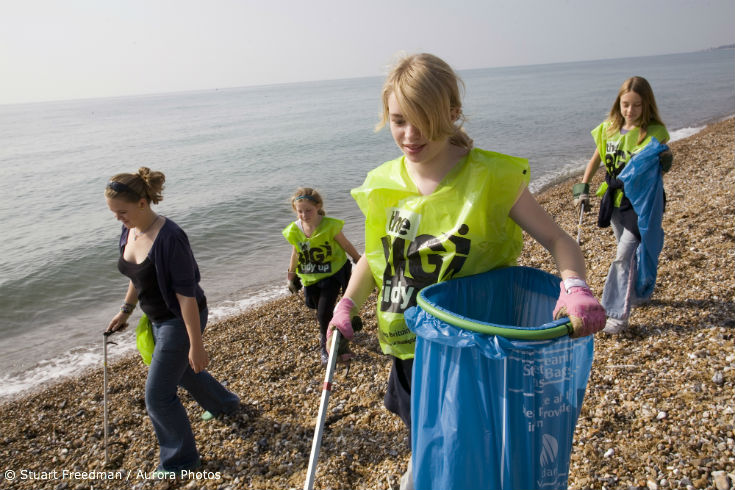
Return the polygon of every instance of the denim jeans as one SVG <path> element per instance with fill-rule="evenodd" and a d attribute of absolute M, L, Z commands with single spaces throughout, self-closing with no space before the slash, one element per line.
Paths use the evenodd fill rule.
<path fill-rule="evenodd" d="M 610 267 L 603 290 L 602 303 L 608 317 L 627 321 L 631 310 L 631 305 L 639 301 L 635 292 L 635 284 L 637 273 L 637 264 L 636 251 L 640 242 L 633 233 L 623 227 L 619 210 L 615 207 L 611 219 L 611 223 L 617 243 L 616 257 Z"/>
<path fill-rule="evenodd" d="M 188 391 L 201 407 L 215 415 L 231 412 L 239 407 L 239 398 L 225 388 L 206 371 L 196 374 L 190 367 L 188 358 L 190 343 L 185 324 L 182 320 L 176 318 L 158 323 L 153 323 L 153 333 L 155 341 L 155 347 L 146 382 L 145 392 L 146 406 L 160 446 L 160 462 L 158 470 L 177 471 L 196 468 L 200 461 L 193 434 L 186 411 L 177 394 L 177 387 L 181 386 Z M 208 311 L 206 307 L 200 314 L 202 332 L 207 320 Z"/>

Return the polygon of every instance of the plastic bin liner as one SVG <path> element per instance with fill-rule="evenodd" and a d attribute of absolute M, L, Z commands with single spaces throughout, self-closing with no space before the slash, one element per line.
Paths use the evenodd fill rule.
<path fill-rule="evenodd" d="M 658 257 L 663 247 L 664 239 L 662 224 L 662 219 L 664 208 L 664 193 L 662 173 L 659 161 L 659 153 L 668 149 L 668 146 L 660 144 L 656 138 L 652 138 L 651 142 L 632 158 L 617 177 L 624 183 L 625 194 L 630 201 L 638 218 L 637 223 L 641 237 L 641 241 L 636 252 L 637 262 L 636 295 L 640 298 L 650 298 L 654 290 L 657 275 Z"/>
<path fill-rule="evenodd" d="M 417 335 L 412 384 L 412 463 L 415 489 L 493 489 L 566 489 L 573 434 L 582 403 L 593 358 L 593 337 L 570 339 L 568 335 L 546 340 L 520 340 L 479 333 L 454 326 L 426 312 L 421 304 L 437 307 L 465 322 L 470 321 L 481 327 L 498 326 L 545 331 L 565 321 L 552 321 L 552 313 L 559 291 L 559 278 L 545 272 L 526 267 L 510 267 L 435 284 L 422 290 L 419 305 L 405 312 L 408 327 Z"/>

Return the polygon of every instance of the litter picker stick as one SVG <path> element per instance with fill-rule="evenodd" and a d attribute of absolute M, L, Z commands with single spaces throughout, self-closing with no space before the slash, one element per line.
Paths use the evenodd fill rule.
<path fill-rule="evenodd" d="M 581 244 L 581 233 L 583 217 L 584 209 L 585 207 L 583 202 L 580 206 L 580 212 L 578 224 L 578 228 L 577 239 L 576 241 L 578 245 Z"/>
<path fill-rule="evenodd" d="M 332 335 L 332 343 L 324 382 L 322 392 L 320 404 L 310 457 L 307 473 L 307 478 L 304 485 L 304 490 L 312 490 L 316 472 L 316 467 L 320 449 L 326 415 L 327 407 L 331 392 L 332 383 L 338 352 L 339 344 L 341 337 L 339 330 L 335 329 Z"/>
<path fill-rule="evenodd" d="M 108 408 L 107 404 L 108 386 L 107 355 L 107 348 L 108 344 L 117 344 L 114 342 L 108 342 L 108 338 L 114 331 L 105 331 L 103 334 L 103 408 L 104 426 L 103 430 L 104 436 L 104 449 L 105 465 L 109 465 L 108 440 Z"/>
<path fill-rule="evenodd" d="M 109 331 L 105 331 L 103 334 L 103 411 L 104 425 L 103 429 L 104 435 L 104 458 L 106 467 L 109 463 L 108 442 L 108 411 L 107 406 L 108 384 L 107 361 L 107 352 L 108 336 L 113 332 Z"/>

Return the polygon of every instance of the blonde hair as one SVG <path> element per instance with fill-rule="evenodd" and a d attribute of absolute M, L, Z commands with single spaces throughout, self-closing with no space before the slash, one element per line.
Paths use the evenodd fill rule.
<path fill-rule="evenodd" d="M 318 207 L 318 214 L 324 216 L 326 215 L 323 205 L 323 200 L 319 192 L 314 189 L 306 187 L 299 187 L 290 198 L 290 203 L 295 212 L 296 208 L 295 207 L 295 201 L 305 199 L 313 204 Z"/>
<path fill-rule="evenodd" d="M 387 77 L 383 86 L 382 96 L 383 108 L 380 121 L 376 126 L 376 131 L 382 129 L 389 121 L 388 101 L 391 95 L 395 95 L 404 117 L 420 131 L 422 135 L 433 142 L 448 137 L 451 144 L 470 150 L 474 142 L 465 132 L 462 127 L 465 118 L 462 112 L 461 91 L 465 88 L 463 82 L 446 62 L 432 54 L 422 53 L 405 57 L 396 64 Z"/>
<path fill-rule="evenodd" d="M 109 181 L 105 191 L 105 197 L 113 199 L 120 199 L 130 202 L 136 202 L 143 198 L 149 203 L 156 204 L 163 200 L 162 192 L 164 188 L 165 176 L 162 172 L 156 171 L 152 171 L 147 167 L 140 167 L 137 173 L 122 173 L 114 175 Z"/>
<path fill-rule="evenodd" d="M 608 118 L 611 124 L 608 129 L 608 135 L 613 135 L 623 127 L 624 119 L 620 109 L 620 103 L 622 96 L 630 92 L 634 92 L 641 97 L 642 109 L 640 119 L 638 144 L 639 144 L 645 139 L 647 132 L 647 128 L 650 123 L 655 123 L 664 125 L 659 115 L 653 91 L 649 83 L 644 77 L 634 76 L 627 79 L 621 86 L 616 99 L 611 108 Z"/>

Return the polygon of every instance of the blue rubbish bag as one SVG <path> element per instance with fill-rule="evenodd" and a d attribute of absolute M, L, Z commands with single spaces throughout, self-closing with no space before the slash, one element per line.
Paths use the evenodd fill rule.
<path fill-rule="evenodd" d="M 659 154 L 669 148 L 665 145 L 661 145 L 656 138 L 652 138 L 651 142 L 638 153 L 634 155 L 621 172 L 618 177 L 624 184 L 625 194 L 630 201 L 638 218 L 637 222 L 641 238 L 636 254 L 637 261 L 636 294 L 639 298 L 650 298 L 654 290 L 657 276 L 658 258 L 663 247 L 664 237 L 662 222 L 664 207 L 664 190 L 662 174 L 659 161 Z"/>
<path fill-rule="evenodd" d="M 559 278 L 542 271 L 524 267 L 509 267 L 440 283 L 424 288 L 418 297 L 418 304 L 404 313 L 408 326 L 417 336 L 412 383 L 412 462 L 415 488 L 451 490 L 561 489 L 567 487 L 569 463 L 575 426 L 581 408 L 593 358 L 593 337 L 571 339 L 568 335 L 568 319 L 553 321 L 552 314 L 559 291 Z M 494 335 L 478 331 L 502 333 Z"/>

